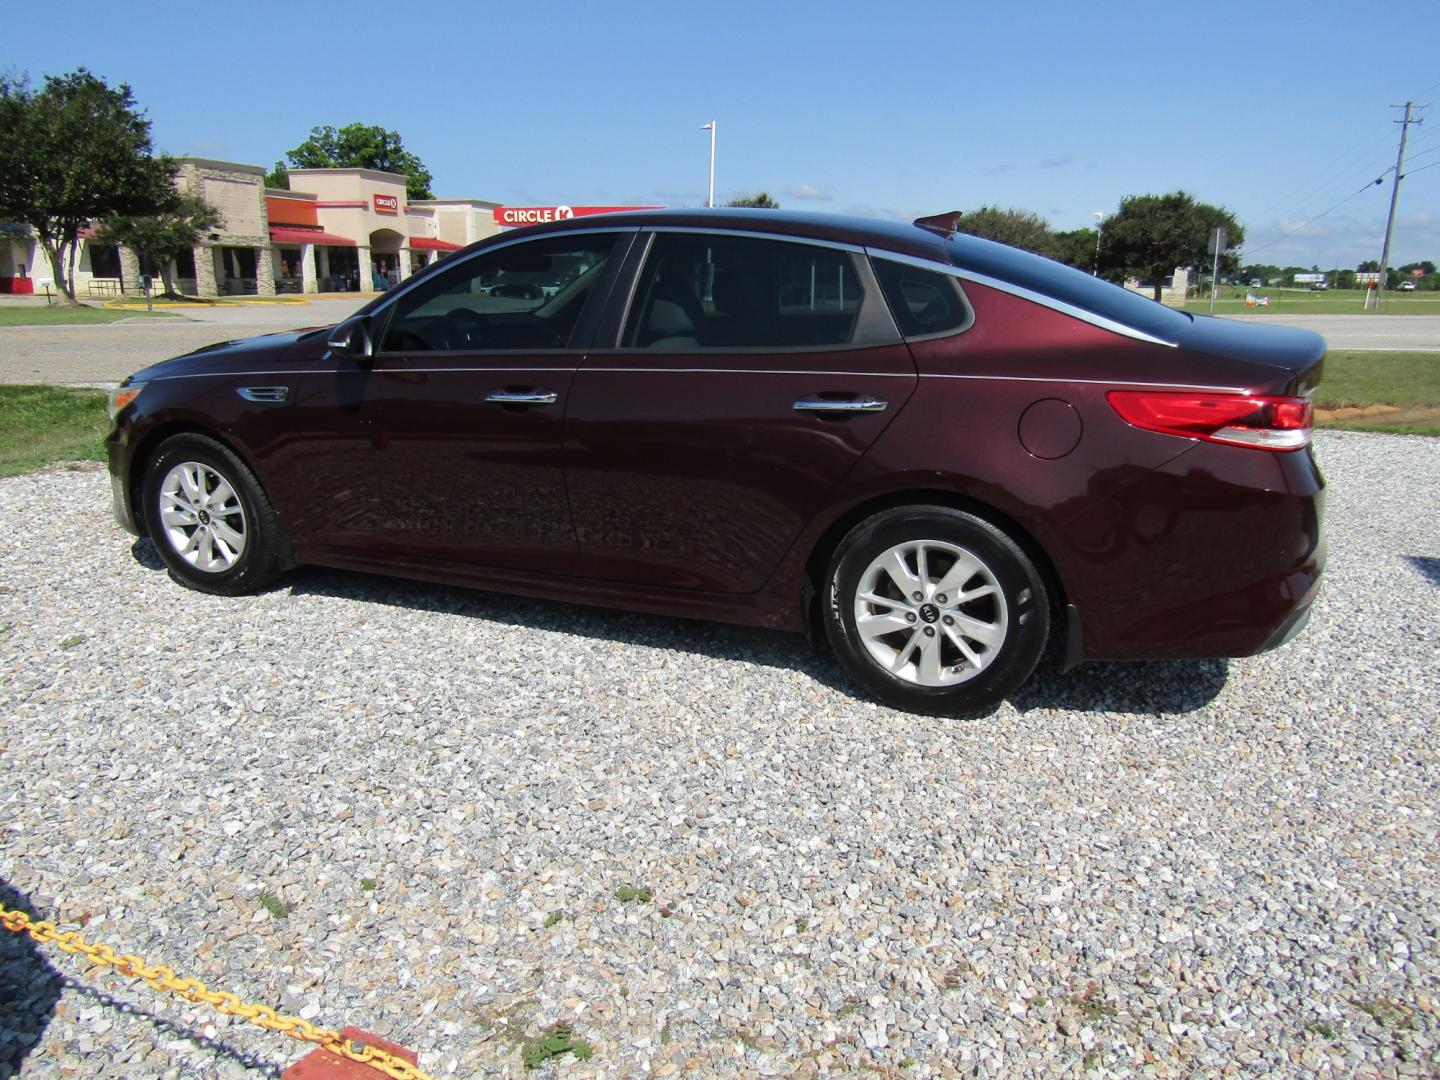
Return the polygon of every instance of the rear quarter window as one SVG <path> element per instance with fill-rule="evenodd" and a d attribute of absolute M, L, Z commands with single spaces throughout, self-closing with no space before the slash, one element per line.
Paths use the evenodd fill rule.
<path fill-rule="evenodd" d="M 957 332 L 969 327 L 972 318 L 971 311 L 953 275 L 881 257 L 874 257 L 872 266 L 893 316 L 903 336 L 909 338 Z"/>

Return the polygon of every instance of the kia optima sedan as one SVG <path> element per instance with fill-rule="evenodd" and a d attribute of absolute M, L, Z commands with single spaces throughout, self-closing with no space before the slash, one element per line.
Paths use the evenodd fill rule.
<path fill-rule="evenodd" d="M 316 564 L 560 600 L 801 631 L 828 645 L 857 683 L 880 700 L 908 710 L 961 716 L 990 709 L 1026 681 L 1052 637 L 1067 666 L 1086 660 L 1247 656 L 1281 645 L 1302 627 L 1323 571 L 1323 482 L 1311 452 L 1312 404 L 1326 345 L 1315 333 L 1187 315 L 1043 258 L 951 231 L 951 217 L 899 223 L 772 211 L 686 210 L 593 216 L 518 230 L 473 245 L 384 294 L 341 325 L 217 345 L 137 372 L 115 394 L 108 448 L 117 520 L 153 543 L 180 583 L 225 596 L 262 589 L 294 565 Z M 559 280 L 552 294 L 495 296 L 496 279 Z"/>

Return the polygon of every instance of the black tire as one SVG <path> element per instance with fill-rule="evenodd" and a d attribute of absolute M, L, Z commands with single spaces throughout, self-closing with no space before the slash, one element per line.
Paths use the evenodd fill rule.
<path fill-rule="evenodd" d="M 1029 678 L 1046 646 L 1050 627 L 1050 604 L 1043 577 L 1021 547 L 1003 530 L 975 515 L 943 506 L 921 505 L 885 510 L 859 523 L 840 542 L 829 563 L 821 615 L 831 647 L 848 672 L 878 700 L 902 710 L 932 715 L 971 716 L 991 711 Z M 959 580 L 960 596 L 939 589 Z M 922 548 L 927 572 L 922 585 L 919 571 Z M 909 572 L 911 589 L 903 591 L 898 581 Z M 868 626 L 863 634 L 857 621 L 857 605 Z"/>
<path fill-rule="evenodd" d="M 143 516 L 150 539 L 175 578 L 190 588 L 209 593 L 233 596 L 259 591 L 280 576 L 281 537 L 279 520 L 255 476 L 235 453 L 214 438 L 187 432 L 165 440 L 148 461 L 143 481 Z M 191 508 L 183 511 L 191 520 L 167 524 L 162 516 L 162 505 L 173 510 L 189 499 L 180 480 L 178 497 L 164 494 L 173 471 L 189 466 L 203 493 L 190 507 L 209 499 L 197 515 Z M 233 491 L 234 499 L 225 498 L 216 478 Z M 225 538 L 243 537 L 243 544 L 232 546 Z M 198 540 L 188 556 L 184 550 L 192 539 Z"/>

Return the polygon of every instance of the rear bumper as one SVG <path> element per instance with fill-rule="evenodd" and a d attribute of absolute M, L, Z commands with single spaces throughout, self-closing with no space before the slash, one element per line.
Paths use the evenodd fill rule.
<path fill-rule="evenodd" d="M 1323 533 L 1324 482 L 1309 451 L 1281 454 L 1201 444 L 1065 525 L 1070 565 L 1061 571 L 1081 625 L 1072 631 L 1066 660 L 1242 657 L 1281 646 L 1302 630 L 1325 568 L 1326 548 Z"/>

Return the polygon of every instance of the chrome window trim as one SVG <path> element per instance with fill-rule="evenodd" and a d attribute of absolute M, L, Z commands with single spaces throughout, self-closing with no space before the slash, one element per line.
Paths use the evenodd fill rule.
<path fill-rule="evenodd" d="M 973 282 L 1029 301 L 1108 331 L 1140 341 L 1172 348 L 1178 347 L 1178 342 L 1161 338 L 1144 331 L 1026 288 L 951 264 L 888 251 L 884 249 L 866 249 L 873 257 L 890 259 L 945 273 L 964 281 Z"/>
<path fill-rule="evenodd" d="M 866 249 L 862 246 L 845 242 L 820 239 L 801 234 L 745 229 L 714 228 L 701 226 L 673 226 L 661 224 L 643 226 L 639 230 L 642 235 L 648 233 L 708 235 L 789 242 L 846 251 L 853 254 L 864 254 Z"/>

